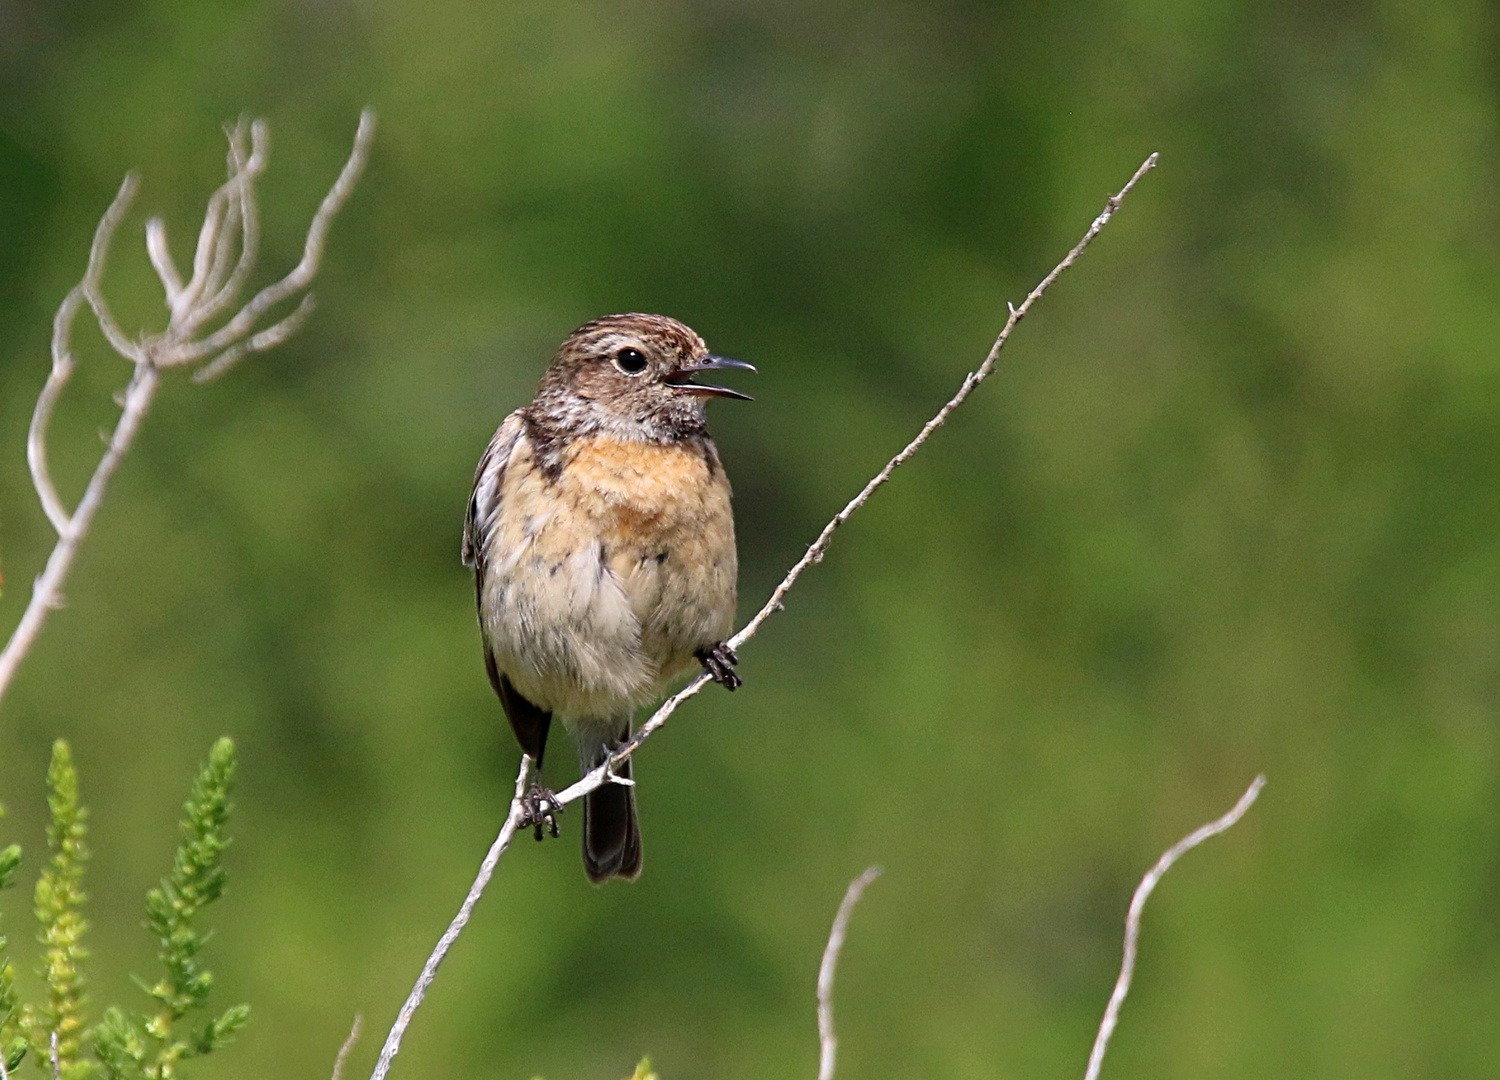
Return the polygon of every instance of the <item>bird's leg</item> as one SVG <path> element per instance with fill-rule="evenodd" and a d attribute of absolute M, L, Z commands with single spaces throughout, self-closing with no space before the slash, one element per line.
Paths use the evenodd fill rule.
<path fill-rule="evenodd" d="M 699 650 L 694 654 L 703 666 L 705 672 L 713 681 L 725 686 L 727 690 L 732 691 L 743 685 L 743 681 L 734 670 L 739 660 L 733 650 L 723 641 L 711 647 Z"/>
<path fill-rule="evenodd" d="M 540 783 L 540 765 L 534 779 L 522 798 L 523 816 L 518 828 L 533 827 L 536 841 L 541 842 L 546 834 L 554 838 L 559 837 L 559 827 L 555 818 L 564 808 L 557 800 L 556 792 Z"/>

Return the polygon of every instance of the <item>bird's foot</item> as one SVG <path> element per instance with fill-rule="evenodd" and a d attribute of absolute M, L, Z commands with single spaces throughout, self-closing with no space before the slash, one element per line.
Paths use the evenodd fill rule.
<path fill-rule="evenodd" d="M 563 806 L 559 803 L 555 791 L 534 782 L 522 797 L 523 816 L 519 828 L 533 827 L 535 839 L 540 842 L 546 834 L 554 838 L 559 837 L 559 827 L 555 817 L 562 812 Z"/>
<path fill-rule="evenodd" d="M 743 685 L 743 680 L 736 674 L 735 667 L 738 662 L 737 656 L 727 643 L 721 642 L 712 647 L 700 650 L 694 654 L 703 666 L 705 672 L 713 681 L 725 686 L 727 690 L 732 691 Z"/>

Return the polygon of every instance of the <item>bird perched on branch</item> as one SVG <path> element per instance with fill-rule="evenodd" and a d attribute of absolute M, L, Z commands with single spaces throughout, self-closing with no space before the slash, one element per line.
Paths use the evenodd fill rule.
<path fill-rule="evenodd" d="M 478 614 L 489 677 L 521 747 L 541 768 L 551 721 L 556 715 L 575 737 L 582 770 L 594 769 L 630 737 L 633 710 L 656 699 L 697 664 L 731 691 L 740 685 L 734 653 L 725 645 L 736 606 L 737 559 L 728 480 L 704 420 L 708 397 L 750 398 L 738 391 L 693 381 L 699 374 L 753 366 L 709 353 L 699 334 L 672 318 L 626 313 L 592 321 L 568 336 L 545 373 L 534 401 L 505 418 L 479 461 L 463 537 L 462 558 L 475 573 Z M 628 758 L 615 772 L 626 783 L 608 783 L 584 797 L 583 858 L 592 881 L 638 876 L 642 854 Z M 556 833 L 551 792 L 537 784 L 527 796 L 529 818 L 540 839 L 544 822 Z"/>

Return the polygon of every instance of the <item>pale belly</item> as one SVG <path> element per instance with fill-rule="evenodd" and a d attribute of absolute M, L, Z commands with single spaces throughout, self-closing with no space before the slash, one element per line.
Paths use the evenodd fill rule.
<path fill-rule="evenodd" d="M 491 538 L 481 608 L 485 632 L 498 666 L 525 698 L 565 719 L 616 718 L 660 697 L 672 683 L 695 668 L 694 652 L 729 636 L 735 607 L 736 556 L 728 486 L 700 455 L 677 448 L 596 442 L 582 444 L 557 481 L 549 482 L 525 460 L 523 447 L 507 472 L 499 518 Z"/>

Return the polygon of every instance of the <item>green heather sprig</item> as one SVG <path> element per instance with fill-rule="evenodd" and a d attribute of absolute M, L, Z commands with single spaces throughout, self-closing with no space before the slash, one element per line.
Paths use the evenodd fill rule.
<path fill-rule="evenodd" d="M 194 783 L 181 824 L 181 838 L 170 873 L 146 895 L 147 926 L 158 939 L 163 975 L 153 984 L 137 980 L 158 1006 L 153 1013 L 135 1013 L 111 1006 L 93 1029 L 86 1028 L 83 962 L 86 958 L 83 877 L 88 858 L 86 812 L 80 801 L 78 779 L 67 742 L 55 742 L 47 778 L 50 859 L 36 884 L 34 904 L 44 956 L 38 971 L 48 989 L 44 1005 L 22 1004 L 4 936 L 0 938 L 0 1071 L 9 1076 L 28 1053 L 46 1075 L 54 1073 L 52 1044 L 56 1039 L 56 1070 L 64 1080 L 174 1080 L 180 1061 L 208 1053 L 225 1045 L 248 1020 L 249 1006 L 237 1005 L 184 1031 L 178 1022 L 205 1006 L 214 980 L 199 960 L 208 937 L 194 921 L 203 908 L 223 895 L 225 880 L 222 857 L 228 846 L 229 793 L 235 770 L 235 751 L 230 739 L 216 742 Z M 19 846 L 0 849 L 0 889 L 11 884 L 22 859 Z"/>
<path fill-rule="evenodd" d="M 226 830 L 231 808 L 228 798 L 235 770 L 234 743 L 225 737 L 216 743 L 196 779 L 181 822 L 182 836 L 170 874 L 146 895 L 147 926 L 158 939 L 163 974 L 154 984 L 140 984 L 160 1006 L 154 1014 L 128 1014 L 117 1008 L 108 1009 L 93 1035 L 95 1052 L 109 1080 L 173 1080 L 180 1060 L 208 1054 L 228 1043 L 249 1018 L 249 1006 L 237 1005 L 183 1033 L 175 1025 L 190 1012 L 203 1008 L 212 986 L 212 973 L 199 965 L 199 955 L 208 938 L 193 922 L 200 911 L 222 895 L 226 878 L 221 859 L 230 842 Z"/>
<path fill-rule="evenodd" d="M 89 955 L 82 942 L 89 925 L 82 912 L 86 897 L 81 885 L 89 854 L 86 842 L 86 810 L 80 805 L 78 778 L 67 742 L 56 740 L 47 776 L 47 797 L 51 821 L 47 835 L 51 857 L 35 886 L 34 909 L 40 928 L 38 939 L 45 949 L 39 972 L 48 986 L 48 1003 L 43 1009 L 23 1009 L 23 1021 L 35 1060 L 49 1064 L 51 1034 L 57 1035 L 57 1056 L 63 1080 L 83 1080 L 94 1072 L 94 1065 L 79 1058 L 85 1032 L 85 980 L 81 963 Z"/>

